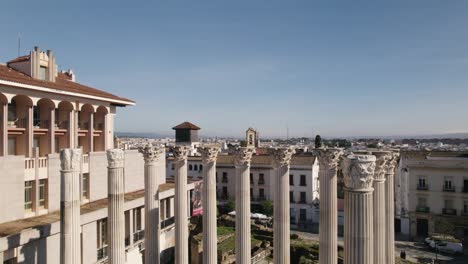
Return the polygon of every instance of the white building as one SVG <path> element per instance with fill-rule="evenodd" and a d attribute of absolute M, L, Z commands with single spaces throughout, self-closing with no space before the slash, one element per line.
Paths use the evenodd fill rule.
<path fill-rule="evenodd" d="M 312 228 L 312 223 L 318 223 L 318 211 L 314 205 L 314 201 L 319 198 L 318 191 L 318 171 L 319 167 L 315 157 L 305 154 L 293 156 L 290 167 L 290 174 L 291 228 L 297 228 L 308 229 Z M 250 170 L 251 199 L 253 203 L 259 203 L 265 200 L 273 200 L 274 193 L 273 182 L 273 170 L 271 156 L 263 155 L 253 155 Z M 217 159 L 216 171 L 217 179 L 217 192 L 219 200 L 235 199 L 235 178 L 234 156 L 220 154 Z M 201 179 L 203 167 L 201 157 L 193 156 L 188 158 L 188 175 L 189 179 Z M 172 158 L 168 158 L 166 173 L 168 177 L 174 177 L 174 167 Z"/>
<path fill-rule="evenodd" d="M 81 181 L 81 223 L 82 263 L 96 263 L 105 262 L 107 257 L 107 160 L 105 150 L 114 147 L 114 119 L 117 107 L 134 105 L 133 101 L 77 83 L 72 72 L 58 72 L 54 57 L 51 51 L 43 52 L 36 48 L 29 54 L 13 60 L 6 65 L 0 64 L 0 245 L 0 263 L 60 263 L 60 167 L 59 150 L 63 148 L 83 148 Z M 127 260 L 132 264 L 141 262 L 140 252 L 144 237 L 144 164 L 142 155 L 135 150 L 126 150 L 125 155 L 125 229 Z M 174 239 L 174 184 L 161 177 L 160 193 L 161 205 L 161 246 L 163 260 L 170 260 L 173 253 Z M 188 190 L 194 189 L 194 182 L 189 182 Z"/>
<path fill-rule="evenodd" d="M 468 236 L 468 152 L 424 151 L 402 151 L 396 186 L 396 215 L 401 219 L 395 223 L 401 223 L 401 229 L 397 230 L 411 238 L 424 237 L 429 233 L 443 233 L 447 231 L 453 232 L 456 237 L 467 240 Z"/>

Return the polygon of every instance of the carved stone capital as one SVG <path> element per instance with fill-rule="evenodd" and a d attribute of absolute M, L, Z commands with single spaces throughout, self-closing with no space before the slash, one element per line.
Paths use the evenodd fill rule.
<path fill-rule="evenodd" d="M 202 158 L 202 162 L 205 164 L 211 163 L 216 161 L 219 151 L 220 153 L 220 148 L 216 146 L 203 146 L 198 148 L 198 152 L 200 153 Z"/>
<path fill-rule="evenodd" d="M 173 150 L 173 153 L 175 162 L 179 162 L 182 161 L 187 160 L 190 151 L 190 147 L 189 146 L 181 145 L 179 146 L 175 146 Z"/>
<path fill-rule="evenodd" d="M 400 155 L 398 152 L 392 152 L 390 157 L 386 165 L 385 172 L 385 174 L 393 174 L 395 173 L 395 169 L 398 163 Z"/>
<path fill-rule="evenodd" d="M 385 175 L 388 161 L 390 160 L 392 156 L 392 152 L 386 151 L 373 151 L 372 153 L 376 158 L 376 163 L 374 175 L 374 180 L 377 181 L 384 181 L 385 179 Z"/>
<path fill-rule="evenodd" d="M 350 155 L 344 159 L 342 164 L 343 166 L 344 181 L 346 189 L 361 190 L 369 189 L 372 187 L 375 168 L 376 157 L 372 155 Z"/>
<path fill-rule="evenodd" d="M 139 152 L 143 154 L 143 156 L 145 163 L 153 163 L 158 161 L 162 158 L 164 158 L 163 155 L 165 152 L 165 147 L 161 145 L 159 145 L 155 147 L 150 144 L 145 145 L 147 146 L 141 147 L 139 148 Z"/>
<path fill-rule="evenodd" d="M 121 149 L 108 149 L 110 150 L 107 150 L 108 168 L 117 168 L 124 167 L 124 151 Z"/>
<path fill-rule="evenodd" d="M 235 166 L 250 166 L 252 156 L 254 152 L 254 149 L 252 148 L 247 148 L 243 147 L 236 150 L 234 156 L 235 154 Z"/>
<path fill-rule="evenodd" d="M 61 170 L 66 171 L 79 170 L 81 169 L 82 153 L 82 149 L 78 148 L 79 149 L 64 149 L 60 151 L 61 169 Z"/>
<path fill-rule="evenodd" d="M 321 170 L 336 170 L 338 166 L 338 163 L 340 158 L 343 154 L 343 150 L 341 149 L 336 149 L 332 148 L 334 149 L 317 149 L 313 150 L 313 154 L 318 158 L 320 171 Z"/>
<path fill-rule="evenodd" d="M 292 156 L 295 152 L 295 149 L 291 147 L 286 147 L 288 148 L 268 149 L 268 153 L 273 157 L 272 163 L 274 168 L 278 168 L 284 166 L 289 166 Z"/>

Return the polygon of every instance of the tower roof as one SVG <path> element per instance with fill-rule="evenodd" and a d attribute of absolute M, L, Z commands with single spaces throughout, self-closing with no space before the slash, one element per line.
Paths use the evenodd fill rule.
<path fill-rule="evenodd" d="M 187 121 L 185 122 L 184 122 L 172 128 L 172 129 L 177 130 L 181 129 L 196 130 L 200 130 L 201 128 Z"/>

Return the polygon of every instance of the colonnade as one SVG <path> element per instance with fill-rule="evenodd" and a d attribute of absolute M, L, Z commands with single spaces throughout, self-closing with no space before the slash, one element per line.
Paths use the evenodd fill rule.
<path fill-rule="evenodd" d="M 393 196 L 393 180 L 398 154 L 390 151 L 382 151 L 363 154 L 351 154 L 344 157 L 342 149 L 320 149 L 313 151 L 319 162 L 320 202 L 320 239 L 319 264 L 336 264 L 338 259 L 337 208 L 337 177 L 339 162 L 341 158 L 345 189 L 344 262 L 348 264 L 394 263 Z M 81 153 L 81 149 L 66 149 L 61 152 L 62 175 L 61 194 L 61 263 L 80 263 L 79 181 Z M 274 207 L 274 228 L 273 255 L 275 264 L 290 264 L 289 170 L 291 159 L 295 152 L 293 147 L 270 149 L 269 154 L 272 158 L 273 178 L 275 188 Z M 161 178 L 165 177 L 165 150 L 163 146 L 147 146 L 140 149 L 145 161 L 145 257 L 146 263 L 160 263 L 159 186 Z M 107 150 L 108 162 L 108 209 L 109 263 L 114 264 L 125 263 L 124 178 L 124 154 L 121 149 Z M 236 263 L 251 263 L 250 196 L 250 166 L 254 148 L 243 148 L 236 149 L 235 155 L 236 239 L 235 243 Z M 203 263 L 217 264 L 216 187 L 216 160 L 220 151 L 219 147 L 206 145 L 199 148 L 204 169 L 203 174 Z M 187 182 L 187 160 L 190 148 L 183 145 L 179 145 L 174 148 L 175 176 L 175 264 L 189 264 Z"/>

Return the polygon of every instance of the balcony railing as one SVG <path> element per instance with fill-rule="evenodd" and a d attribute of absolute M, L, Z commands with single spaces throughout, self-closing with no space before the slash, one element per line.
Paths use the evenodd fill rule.
<path fill-rule="evenodd" d="M 7 127 L 20 128 L 26 128 L 27 120 L 26 118 L 18 118 L 14 120 L 8 120 L 7 124 L 9 126 Z"/>
<path fill-rule="evenodd" d="M 60 129 L 68 129 L 69 127 L 69 122 L 66 120 L 62 121 L 56 120 L 55 123 L 55 128 Z"/>
<path fill-rule="evenodd" d="M 443 208 L 442 213 L 445 215 L 456 215 L 456 209 L 448 208 Z"/>
<path fill-rule="evenodd" d="M 97 250 L 97 259 L 100 260 L 101 260 L 107 257 L 108 255 L 108 246 L 104 246 L 104 247 Z"/>
<path fill-rule="evenodd" d="M 144 230 L 141 230 L 137 231 L 137 232 L 133 234 L 133 239 L 134 237 L 133 241 L 136 242 L 144 239 Z"/>
<path fill-rule="evenodd" d="M 170 226 L 174 224 L 175 222 L 175 217 L 170 217 L 172 218 L 169 218 L 161 222 L 161 229 L 165 229 L 165 228 Z"/>
<path fill-rule="evenodd" d="M 430 207 L 424 206 L 418 206 L 416 209 L 417 212 L 424 213 L 429 213 L 430 211 Z"/>
<path fill-rule="evenodd" d="M 455 192 L 455 186 L 453 186 L 443 185 L 443 191 L 446 192 Z"/>
<path fill-rule="evenodd" d="M 428 190 L 428 185 L 418 185 L 417 188 L 417 190 Z"/>

